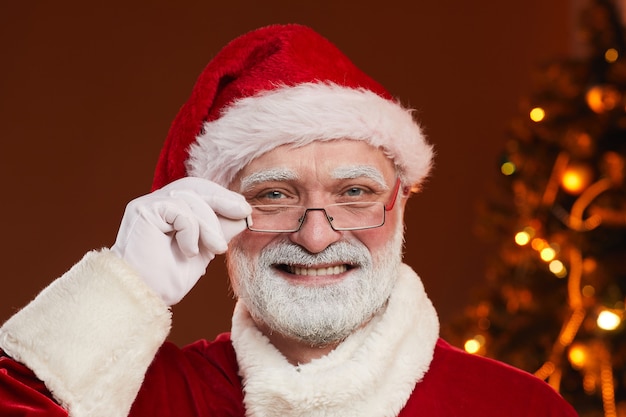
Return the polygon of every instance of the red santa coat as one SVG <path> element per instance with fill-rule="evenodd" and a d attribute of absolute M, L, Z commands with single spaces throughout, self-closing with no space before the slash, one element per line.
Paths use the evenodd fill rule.
<path fill-rule="evenodd" d="M 119 259 L 105 251 L 90 254 L 0 328 L 0 346 L 12 356 L 0 354 L 0 416 L 66 416 L 69 409 L 72 416 L 174 416 L 178 417 L 295 415 L 326 416 L 486 416 L 576 416 L 575 412 L 551 387 L 531 375 L 494 361 L 465 353 L 438 339 L 436 315 L 416 275 L 406 265 L 401 271 L 397 285 L 385 311 L 323 358 L 294 367 L 262 336 L 239 303 L 234 315 L 232 333 L 220 335 L 214 342 L 200 341 L 182 349 L 163 342 L 170 323 L 166 308 Z"/>
<path fill-rule="evenodd" d="M 492 417 L 549 417 L 577 416 L 572 408 L 549 386 L 529 374 L 488 359 L 468 354 L 439 339 L 431 366 L 421 382 L 417 384 L 399 417 Z M 170 345 L 164 345 L 152 366 L 131 411 L 131 416 L 245 416 L 241 381 L 238 375 L 236 358 L 228 334 L 223 334 L 214 343 L 198 342 L 181 351 Z M 207 397 L 207 392 L 214 393 Z"/>
<path fill-rule="evenodd" d="M 576 416 L 574 410 L 549 386 L 529 374 L 488 359 L 468 354 L 451 346 L 441 339 L 437 343 L 432 363 L 422 381 L 417 384 L 399 417 L 503 417 L 558 417 Z M 181 350 L 169 343 L 163 345 L 149 369 L 145 380 L 131 409 L 130 417 L 175 417 L 244 416 L 243 393 L 236 357 L 228 334 L 222 334 L 213 342 L 199 341 Z M 43 384 L 25 367 L 4 356 L 0 361 L 0 416 L 67 416 L 66 411 L 54 402 Z"/>

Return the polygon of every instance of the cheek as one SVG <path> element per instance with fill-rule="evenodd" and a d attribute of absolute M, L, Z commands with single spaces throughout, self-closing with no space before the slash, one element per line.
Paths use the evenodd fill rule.
<path fill-rule="evenodd" d="M 394 213 L 389 213 L 386 219 L 384 225 L 378 228 L 362 230 L 353 232 L 355 237 L 365 245 L 373 254 L 386 247 L 389 242 L 393 240 L 398 226 L 398 222 L 401 220 L 398 215 Z"/>
<path fill-rule="evenodd" d="M 245 230 L 234 238 L 229 243 L 229 248 L 236 248 L 245 253 L 250 257 L 254 258 L 257 257 L 261 250 L 272 241 L 277 238 L 277 234 L 254 232 L 247 230 Z"/>

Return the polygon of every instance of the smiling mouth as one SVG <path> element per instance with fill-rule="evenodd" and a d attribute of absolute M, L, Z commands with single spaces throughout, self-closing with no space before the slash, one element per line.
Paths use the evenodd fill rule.
<path fill-rule="evenodd" d="M 330 266 L 328 267 L 316 268 L 287 265 L 283 264 L 278 266 L 278 270 L 279 269 L 288 273 L 291 274 L 303 276 L 327 276 L 338 275 L 343 273 L 353 268 L 351 265 L 345 264 Z"/>

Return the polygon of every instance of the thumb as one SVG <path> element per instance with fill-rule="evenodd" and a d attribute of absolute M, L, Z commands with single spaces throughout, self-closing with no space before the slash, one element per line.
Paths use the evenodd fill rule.
<path fill-rule="evenodd" d="M 234 220 L 236 219 L 231 219 L 218 215 L 218 220 L 220 224 L 223 234 L 225 241 L 228 242 L 234 237 L 243 231 L 247 228 L 246 220 L 242 219 Z"/>

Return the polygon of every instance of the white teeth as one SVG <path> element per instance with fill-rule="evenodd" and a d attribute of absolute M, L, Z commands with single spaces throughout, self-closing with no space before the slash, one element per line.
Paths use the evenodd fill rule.
<path fill-rule="evenodd" d="M 338 265 L 334 266 L 325 268 L 311 268 L 297 267 L 289 266 L 289 271 L 294 274 L 298 275 L 307 276 L 320 276 L 335 275 L 343 273 L 347 270 L 347 265 Z"/>

